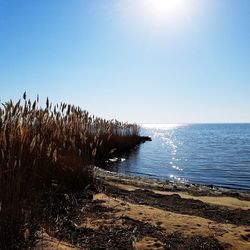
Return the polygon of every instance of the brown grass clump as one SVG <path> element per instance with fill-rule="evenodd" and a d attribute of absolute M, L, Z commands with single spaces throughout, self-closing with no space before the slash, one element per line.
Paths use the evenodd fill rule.
<path fill-rule="evenodd" d="M 27 240 L 32 229 L 33 221 L 43 211 L 44 203 L 52 197 L 54 193 L 71 190 L 82 190 L 92 181 L 92 177 L 90 165 L 99 164 L 106 160 L 110 151 L 114 149 L 121 150 L 129 149 L 139 143 L 139 127 L 134 124 L 121 123 L 117 121 L 110 121 L 95 117 L 75 106 L 63 103 L 53 106 L 47 99 L 45 108 L 39 107 L 39 97 L 34 101 L 29 100 L 24 92 L 23 99 L 14 104 L 11 100 L 0 107 L 0 249 L 15 249 L 16 243 Z"/>

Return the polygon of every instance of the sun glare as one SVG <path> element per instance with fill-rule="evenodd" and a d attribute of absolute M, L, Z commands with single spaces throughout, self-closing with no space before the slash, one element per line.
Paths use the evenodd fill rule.
<path fill-rule="evenodd" d="M 180 0 L 149 0 L 149 2 L 153 10 L 154 11 L 158 13 L 156 14 L 173 14 L 173 12 L 177 12 L 182 11 L 182 8 L 184 4 L 184 2 Z"/>
<path fill-rule="evenodd" d="M 192 5 L 192 1 L 188 0 L 145 0 L 144 4 L 145 10 L 148 16 L 151 17 L 151 21 L 160 23 L 161 24 L 174 23 L 176 24 L 181 22 L 182 21 L 188 21 L 190 18 L 190 13 Z"/>

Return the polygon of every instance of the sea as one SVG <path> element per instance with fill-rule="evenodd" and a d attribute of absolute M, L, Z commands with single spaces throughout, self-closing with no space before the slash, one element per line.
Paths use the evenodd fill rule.
<path fill-rule="evenodd" d="M 129 153 L 124 154 L 118 159 L 110 159 L 108 165 L 108 169 L 116 172 L 131 175 L 162 179 L 177 182 L 203 184 L 241 190 L 250 191 L 250 124 L 143 124 L 141 130 L 141 135 L 151 136 L 152 141 L 143 143 Z"/>

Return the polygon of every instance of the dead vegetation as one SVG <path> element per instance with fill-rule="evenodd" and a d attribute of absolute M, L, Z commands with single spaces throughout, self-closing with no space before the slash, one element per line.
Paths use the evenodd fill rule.
<path fill-rule="evenodd" d="M 77 202 L 73 195 L 92 184 L 93 180 L 91 165 L 100 164 L 106 160 L 110 152 L 115 150 L 120 151 L 129 149 L 140 143 L 139 128 L 136 124 L 121 123 L 117 121 L 111 121 L 95 117 L 75 106 L 62 103 L 53 106 L 47 98 L 45 107 L 41 107 L 39 103 L 39 97 L 33 101 L 27 98 L 25 92 L 23 98 L 16 103 L 11 100 L 3 104 L 0 110 L 0 249 L 10 249 L 19 247 L 29 240 L 39 225 L 39 218 L 49 218 L 52 213 L 61 213 L 60 209 L 68 209 L 65 205 L 60 207 L 60 202 L 70 203 Z"/>

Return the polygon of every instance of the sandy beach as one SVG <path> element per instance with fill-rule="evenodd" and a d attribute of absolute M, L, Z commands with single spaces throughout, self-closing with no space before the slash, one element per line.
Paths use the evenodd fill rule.
<path fill-rule="evenodd" d="M 96 190 L 89 192 L 92 198 L 82 204 L 78 204 L 79 208 L 67 220 L 62 222 L 59 229 L 52 226 L 40 233 L 40 238 L 34 249 L 152 249 L 194 249 L 250 249 L 250 193 L 233 190 L 189 184 L 179 184 L 140 177 L 135 177 L 114 173 L 97 168 L 95 168 L 95 178 L 100 187 Z"/>

